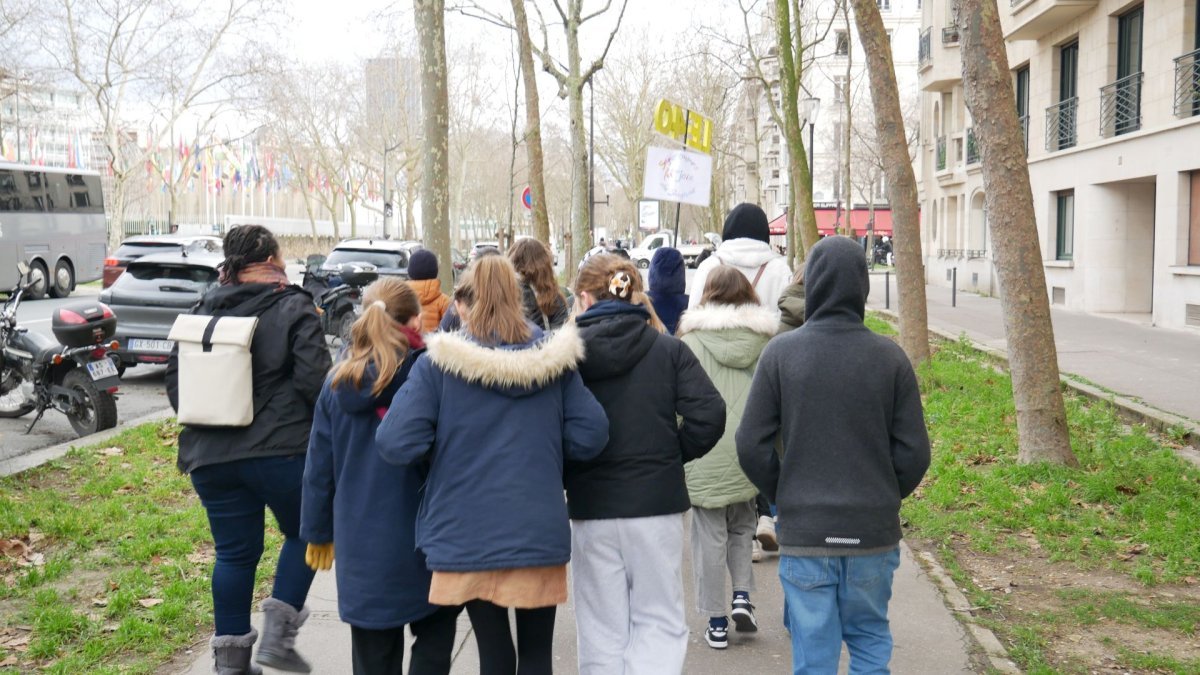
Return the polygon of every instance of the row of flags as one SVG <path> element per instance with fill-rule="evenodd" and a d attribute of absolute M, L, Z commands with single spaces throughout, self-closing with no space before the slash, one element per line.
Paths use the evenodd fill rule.
<path fill-rule="evenodd" d="M 91 131 L 61 127 L 43 129 L 34 127 L 21 130 L 19 136 L 15 129 L 6 129 L 0 140 L 0 156 L 6 161 L 23 163 L 38 166 L 54 165 L 69 168 L 89 168 L 91 164 Z M 65 139 L 65 151 L 61 146 Z"/>

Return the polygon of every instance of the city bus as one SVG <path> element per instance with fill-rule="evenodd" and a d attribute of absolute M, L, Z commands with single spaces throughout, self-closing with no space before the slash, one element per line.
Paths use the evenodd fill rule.
<path fill-rule="evenodd" d="M 17 266 L 22 260 L 30 267 L 28 280 L 34 284 L 25 297 L 37 299 L 47 295 L 57 298 L 67 297 L 77 285 L 101 278 L 107 246 L 106 222 L 100 174 L 92 171 L 23 165 L 0 162 L 0 290 L 11 288 L 17 280 Z"/>

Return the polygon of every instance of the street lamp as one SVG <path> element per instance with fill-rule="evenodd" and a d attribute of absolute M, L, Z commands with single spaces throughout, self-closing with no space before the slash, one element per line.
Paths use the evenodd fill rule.
<path fill-rule="evenodd" d="M 803 123 L 807 123 L 809 127 L 809 142 L 808 149 L 809 153 L 810 183 L 810 198 L 812 192 L 813 184 L 814 162 L 815 151 L 814 144 L 814 130 L 820 107 L 820 99 L 814 96 L 810 96 L 800 100 L 800 110 L 803 117 Z"/>
<path fill-rule="evenodd" d="M 388 155 L 402 146 L 404 142 L 399 142 L 389 147 L 385 146 L 383 152 L 383 186 L 384 190 L 383 219 L 383 239 L 389 238 L 388 223 L 392 215 L 391 184 L 388 173 Z M 397 239 L 401 238 L 397 231 Z"/>

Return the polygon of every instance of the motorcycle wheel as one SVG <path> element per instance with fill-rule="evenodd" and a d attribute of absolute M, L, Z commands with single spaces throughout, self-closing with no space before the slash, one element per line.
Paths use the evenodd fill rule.
<path fill-rule="evenodd" d="M 10 366 L 4 366 L 0 376 L 0 418 L 17 418 L 32 412 L 36 407 L 36 402 L 33 397 L 31 384 L 24 379 L 18 370 Z"/>
<path fill-rule="evenodd" d="M 342 344 L 349 344 L 351 337 L 351 329 L 357 317 L 352 310 L 346 310 L 339 318 L 337 322 L 337 332 L 336 337 L 341 340 Z"/>
<path fill-rule="evenodd" d="M 106 391 L 99 391 L 83 369 L 74 369 L 67 373 L 63 381 L 63 386 L 71 390 L 83 400 L 66 415 L 72 427 L 79 436 L 86 436 L 115 426 L 117 421 L 116 399 Z"/>

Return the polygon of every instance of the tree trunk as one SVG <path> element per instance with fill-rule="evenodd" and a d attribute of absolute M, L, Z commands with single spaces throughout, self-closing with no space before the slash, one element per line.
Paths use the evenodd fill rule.
<path fill-rule="evenodd" d="M 112 193 L 109 200 L 107 209 L 109 217 L 108 241 L 109 251 L 115 251 L 119 247 L 124 238 L 124 222 L 128 203 L 126 181 L 122 180 L 114 180 Z"/>
<path fill-rule="evenodd" d="M 853 42 L 851 38 L 850 21 L 850 9 L 849 0 L 843 0 L 843 10 L 847 40 L 846 66 L 841 94 L 843 99 L 845 120 L 842 131 L 843 135 L 841 141 L 845 151 L 842 164 L 843 180 L 842 194 L 846 197 L 846 232 L 848 236 L 854 237 L 854 232 L 852 219 L 853 201 L 853 196 L 851 176 L 851 155 L 852 151 L 851 140 L 853 120 L 853 108 L 851 98 L 851 88 L 850 84 L 853 64 Z"/>
<path fill-rule="evenodd" d="M 788 0 L 776 0 L 776 22 L 778 50 L 780 55 L 780 82 L 784 124 L 784 133 L 788 148 L 788 171 L 791 190 L 789 218 L 794 218 L 791 227 L 798 227 L 802 249 L 795 252 L 802 262 L 819 237 L 812 200 L 811 180 L 798 108 L 798 95 L 801 73 L 796 66 L 797 58 L 802 59 L 803 51 L 798 55 L 793 55 L 793 37 Z"/>
<path fill-rule="evenodd" d="M 1078 464 L 1071 447 L 1060 383 L 1057 357 L 1021 125 L 1016 114 L 1017 106 L 995 0 L 962 0 L 960 6 L 961 55 L 966 104 L 973 118 L 981 159 L 986 208 L 992 229 L 1017 416 L 1019 459 L 1023 464 L 1042 461 L 1073 466 Z"/>
<path fill-rule="evenodd" d="M 541 139 L 539 97 L 527 19 L 524 7 L 524 0 L 512 0 L 515 28 L 517 32 L 520 64 L 523 83 L 526 108 L 526 125 L 524 137 L 528 158 L 529 187 L 531 192 L 533 227 L 534 237 L 548 244 L 551 243 L 551 237 L 546 199 L 543 151 Z"/>
<path fill-rule="evenodd" d="M 894 252 L 899 300 L 900 344 L 915 366 L 929 359 L 928 327 L 924 269 L 921 249 L 920 220 L 917 186 L 910 158 L 905 126 L 901 110 L 890 43 L 876 4 L 871 0 L 852 0 L 856 23 L 867 61 L 874 111 L 875 128 L 887 184 L 887 190 L 894 223 Z"/>
<path fill-rule="evenodd" d="M 444 0 L 414 0 L 414 11 L 420 61 L 423 144 L 423 166 L 421 188 L 423 238 L 425 247 L 432 251 L 442 263 L 439 267 L 439 277 L 443 291 L 450 292 L 453 282 L 449 236 L 448 189 L 448 130 L 449 110 L 444 25 Z"/>
<path fill-rule="evenodd" d="M 567 65 L 568 69 L 566 87 L 570 125 L 571 207 L 570 245 L 565 263 L 572 279 L 577 264 L 594 244 L 588 221 L 589 206 L 587 145 L 583 109 L 583 87 L 585 83 L 581 76 L 581 58 L 578 33 L 583 0 L 570 0 L 567 23 L 565 29 L 568 57 Z"/>

